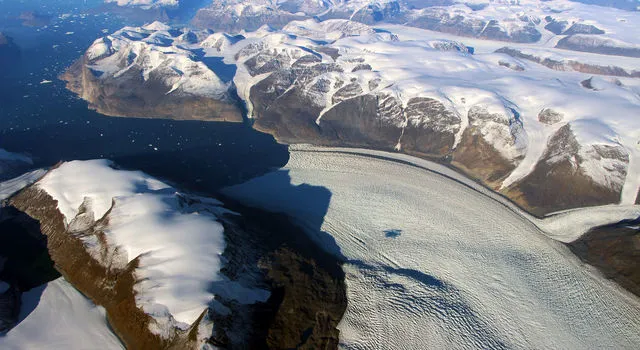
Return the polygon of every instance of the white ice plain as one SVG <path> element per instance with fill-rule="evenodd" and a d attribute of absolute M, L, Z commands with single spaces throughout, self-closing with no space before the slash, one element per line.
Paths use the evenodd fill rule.
<path fill-rule="evenodd" d="M 360 155 L 292 148 L 289 162 L 284 169 L 227 189 L 225 193 L 247 204 L 273 211 L 289 213 L 332 251 L 338 250 L 348 262 L 344 265 L 347 285 L 348 308 L 339 326 L 342 347 L 356 349 L 532 348 L 567 349 L 636 349 L 640 347 L 640 300 L 603 277 L 594 269 L 582 263 L 562 244 L 546 236 L 527 218 L 503 203 L 459 182 L 413 165 Z M 331 192 L 323 197 L 322 187 Z"/>
<path fill-rule="evenodd" d="M 116 349 L 124 349 L 118 338 L 112 333 L 107 323 L 105 311 L 102 307 L 95 305 L 61 277 L 58 279 L 26 292 L 22 296 L 23 305 L 20 316 L 20 323 L 0 339 L 0 348 L 8 350 L 21 349 L 75 349 L 82 350 L 103 349 L 107 350 Z"/>

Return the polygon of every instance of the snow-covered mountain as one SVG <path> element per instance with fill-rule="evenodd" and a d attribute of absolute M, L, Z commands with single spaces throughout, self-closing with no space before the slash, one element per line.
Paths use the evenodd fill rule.
<path fill-rule="evenodd" d="M 82 57 L 62 77 L 68 81 L 68 87 L 90 103 L 90 107 L 104 114 L 118 116 L 149 117 L 167 117 L 179 119 L 197 119 L 235 121 L 242 121 L 242 115 L 231 94 L 232 86 L 231 82 L 224 82 L 202 61 L 197 60 L 198 52 L 183 47 L 198 39 L 192 32 L 174 30 L 158 21 L 142 27 L 126 27 L 108 36 L 96 40 Z"/>
<path fill-rule="evenodd" d="M 266 290 L 232 280 L 221 272 L 226 260 L 221 256 L 226 246 L 223 226 L 219 221 L 220 216 L 228 212 L 217 200 L 182 194 L 168 185 L 140 172 L 117 170 L 106 160 L 66 162 L 50 171 L 36 183 L 23 190 L 11 198 L 11 205 L 41 222 L 41 231 L 47 236 L 49 252 L 56 266 L 67 280 L 106 310 L 111 326 L 127 346 L 137 348 L 175 346 L 179 348 L 198 348 L 213 336 L 213 321 L 217 316 L 229 313 L 229 304 L 249 304 L 266 301 L 270 293 Z"/>
<path fill-rule="evenodd" d="M 468 37 L 522 43 L 547 42 L 567 38 L 560 46 L 567 48 L 571 47 L 585 51 L 601 52 L 609 50 L 605 45 L 622 45 L 633 42 L 633 38 L 626 30 L 635 32 L 633 19 L 639 14 L 612 8 L 597 7 L 567 0 L 542 1 L 538 0 L 503 1 L 469 0 L 436 0 L 424 1 L 402 0 L 339 0 L 333 1 L 311 0 L 284 1 L 280 0 L 214 0 L 211 4 L 198 12 L 193 21 L 196 25 L 217 30 L 235 32 L 246 30 L 255 30 L 265 24 L 275 28 L 281 28 L 290 21 L 308 18 L 331 19 L 347 19 L 368 24 L 393 23 Z M 609 44 L 588 42 L 593 38 L 604 40 Z M 621 41 L 614 44 L 613 39 Z"/>
<path fill-rule="evenodd" d="M 635 116 L 640 108 L 638 71 L 632 58 L 572 52 L 532 44 L 503 46 L 500 42 L 472 39 L 399 26 L 374 27 L 347 20 L 310 20 L 289 22 L 281 31 L 264 28 L 238 36 L 204 31 L 178 34 L 157 23 L 143 28 L 126 28 L 108 37 L 97 40 L 85 55 L 88 69 L 99 71 L 116 87 L 132 66 L 136 76 L 157 73 L 170 95 L 174 89 L 209 98 L 228 98 L 218 84 L 201 84 L 200 73 L 163 71 L 156 67 L 176 66 L 176 57 L 163 54 L 164 50 L 180 53 L 187 63 L 215 76 L 190 53 L 201 50 L 205 57 L 219 57 L 227 64 L 237 65 L 233 85 L 259 130 L 271 133 L 282 142 L 361 146 L 396 150 L 420 156 L 440 158 L 506 195 L 536 214 L 575 207 L 609 203 L 635 203 L 640 185 L 640 165 L 638 145 L 640 126 Z M 113 42 L 127 42 L 126 50 L 116 50 Z M 189 81 L 198 82 L 198 87 L 187 91 Z M 125 56 L 135 63 L 127 65 Z M 104 86 L 97 80 L 95 87 Z"/>

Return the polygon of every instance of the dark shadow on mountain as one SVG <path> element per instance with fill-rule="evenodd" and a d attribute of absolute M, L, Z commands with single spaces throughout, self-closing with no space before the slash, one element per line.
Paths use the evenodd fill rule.
<path fill-rule="evenodd" d="M 36 308 L 39 304 L 43 293 L 47 286 L 47 282 L 45 284 L 35 287 L 28 291 L 22 294 L 20 312 L 18 319 L 18 324 L 27 318 Z"/>
<path fill-rule="evenodd" d="M 279 170 L 249 181 L 240 185 L 223 189 L 222 193 L 245 205 L 259 208 L 276 213 L 286 213 L 294 223 L 303 229 L 319 247 L 342 260 L 344 259 L 339 247 L 333 237 L 321 229 L 331 198 L 331 193 L 327 188 L 305 184 L 296 185 L 292 183 L 288 170 Z"/>
<path fill-rule="evenodd" d="M 226 345 L 230 348 L 313 348 L 324 349 L 337 348 L 339 341 L 337 326 L 346 310 L 347 303 L 345 277 L 342 267 L 343 258 L 337 245 L 331 236 L 321 230 L 332 194 L 325 188 L 306 184 L 294 185 L 287 170 L 276 171 L 234 187 L 224 189 L 219 197 L 224 203 L 224 207 L 241 215 L 225 215 L 221 218 L 225 231 L 226 248 L 223 254 L 226 264 L 221 272 L 233 282 L 214 283 L 211 289 L 218 290 L 216 303 L 238 305 L 231 301 L 239 294 L 250 296 L 256 292 L 244 288 L 270 290 L 267 302 L 247 305 L 242 308 L 231 307 L 234 322 L 240 321 L 241 337 L 246 337 L 246 343 L 240 344 L 227 339 L 214 329 L 212 344 Z M 242 321 L 242 310 L 249 311 L 253 316 L 250 321 Z M 214 324 L 222 325 L 230 321 L 214 320 Z M 220 287 L 229 288 L 228 293 L 220 293 Z"/>
<path fill-rule="evenodd" d="M 0 294 L 0 333 L 10 329 L 23 320 L 35 309 L 39 302 L 47 282 L 57 278 L 61 275 L 55 269 L 47 248 L 47 237 L 41 233 L 39 222 L 13 207 L 8 206 L 0 208 L 0 280 L 9 284 L 9 288 L 5 292 Z"/>
<path fill-rule="evenodd" d="M 55 269 L 47 248 L 47 237 L 40 232 L 40 223 L 12 206 L 0 208 L 0 256 L 5 257 L 4 267 L 0 272 L 0 279 L 7 282 L 16 287 L 21 291 L 25 291 L 55 279 L 61 275 Z"/>

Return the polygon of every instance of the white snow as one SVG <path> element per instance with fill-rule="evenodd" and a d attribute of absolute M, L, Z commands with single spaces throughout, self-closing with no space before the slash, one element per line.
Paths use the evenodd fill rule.
<path fill-rule="evenodd" d="M 175 7 L 179 5 L 179 0 L 105 0 L 105 3 L 115 3 L 119 6 L 139 7 L 143 9 L 148 9 L 160 7 Z"/>
<path fill-rule="evenodd" d="M 566 122 L 576 126 L 589 124 L 612 131 L 609 138 L 580 138 L 584 160 L 580 170 L 599 184 L 617 190 L 622 189 L 621 204 L 632 204 L 640 186 L 640 150 L 637 146 L 640 135 L 640 119 L 635 117 L 640 109 L 639 84 L 632 78 L 597 77 L 592 80 L 598 91 L 586 89 L 579 84 L 591 75 L 573 71 L 557 71 L 533 62 L 517 59 L 493 51 L 507 45 L 503 42 L 474 39 L 396 25 L 379 25 L 391 33 L 370 33 L 365 25 L 343 20 L 324 21 L 293 21 L 280 32 L 265 28 L 253 33 L 246 33 L 246 39 L 234 44 L 225 42 L 221 50 L 209 50 L 206 54 L 224 57 L 225 63 L 238 64 L 234 81 L 239 95 L 246 103 L 250 117 L 254 117 L 250 93 L 251 87 L 268 77 L 270 73 L 251 76 L 243 63 L 258 53 L 278 53 L 278 61 L 284 67 L 291 65 L 296 58 L 308 53 L 299 48 L 315 49 L 318 44 L 310 40 L 330 40 L 328 47 L 338 50 L 340 55 L 335 60 L 324 53 L 320 54 L 324 63 L 335 62 L 344 69 L 344 73 L 327 72 L 303 83 L 297 81 L 293 84 L 309 93 L 309 99 L 323 108 L 315 122 L 321 124 L 323 113 L 334 107 L 331 96 L 336 92 L 336 81 L 356 81 L 362 88 L 363 94 L 382 93 L 397 97 L 404 105 L 413 97 L 435 98 L 460 118 L 460 125 L 450 125 L 457 130 L 454 146 L 458 144 L 469 123 L 467 115 L 471 109 L 479 108 L 495 115 L 502 123 L 488 122 L 479 129 L 482 137 L 517 167 L 500 186 L 505 188 L 519 181 L 532 171 L 545 151 L 548 139 Z M 554 49 L 542 43 L 530 44 L 507 44 L 517 49 L 543 57 L 604 66 L 613 65 L 633 72 L 638 63 L 633 58 L 608 56 Z M 614 143 L 629 155 L 629 163 L 610 164 L 590 151 L 594 145 L 610 145 Z M 547 107 L 564 114 L 563 122 L 552 126 L 538 122 L 538 114 Z M 318 93 L 310 88 L 320 79 L 328 80 L 329 92 Z M 500 61 L 512 62 L 524 67 L 524 71 L 514 71 L 499 65 Z M 369 64 L 374 70 L 350 71 L 359 63 Z M 620 166 L 624 171 L 609 175 L 607 170 Z M 372 90 L 367 83 L 373 80 L 378 80 L 378 87 Z M 388 121 L 402 128 L 407 120 Z M 212 46 L 213 38 L 206 41 L 205 47 Z M 466 47 L 474 47 L 474 55 L 470 54 Z M 217 40 L 222 39 L 221 34 L 215 34 Z M 263 56 L 257 62 L 266 63 Z"/>
<path fill-rule="evenodd" d="M 7 333 L 5 337 L 0 337 L 0 347 L 7 350 L 30 349 L 68 349 L 72 350 L 125 349 L 118 339 L 111 331 L 106 318 L 105 310 L 101 307 L 93 304 L 62 277 L 26 292 L 22 296 L 22 304 L 19 324 Z"/>
<path fill-rule="evenodd" d="M 159 77 L 167 88 L 166 94 L 178 93 L 215 98 L 221 100 L 228 100 L 228 90 L 231 84 L 222 82 L 218 76 L 202 62 L 197 60 L 194 53 L 168 32 L 172 28 L 165 24 L 157 21 L 142 27 L 125 27 L 108 36 L 95 40 L 86 52 L 86 56 L 89 61 L 88 66 L 92 69 L 103 73 L 100 79 L 116 78 L 132 71 L 139 71 L 145 81 L 153 77 Z"/>
<path fill-rule="evenodd" d="M 170 188 L 171 187 L 138 171 L 115 171 L 107 160 L 97 160 L 93 161 L 73 161 L 64 163 L 57 168 L 51 171 L 38 182 L 37 186 L 43 189 L 54 199 L 58 201 L 58 208 L 65 217 L 68 224 L 78 213 L 78 209 L 86 198 L 91 199 L 93 215 L 96 220 L 103 217 L 106 212 L 111 208 L 113 198 L 131 196 L 141 190 L 152 191 L 157 191 Z"/>
<path fill-rule="evenodd" d="M 341 253 L 348 260 L 345 265 L 348 297 L 347 311 L 339 326 L 342 346 L 346 348 L 375 349 L 388 348 L 422 349 L 429 348 L 552 348 L 559 349 L 636 348 L 640 343 L 640 300 L 584 264 L 563 245 L 545 236 L 527 216 L 503 199 L 444 166 L 413 158 L 419 167 L 392 161 L 395 157 L 410 162 L 412 157 L 382 152 L 324 148 L 291 147 L 290 160 L 284 169 L 224 190 L 229 195 L 246 204 L 272 211 L 288 213 L 329 251 Z M 598 220 L 583 220 L 602 207 L 575 216 L 563 224 Z M 603 221 L 610 221 L 614 215 L 599 215 Z M 369 154 L 390 159 L 371 158 Z M 605 208 L 616 213 L 619 208 Z"/>
<path fill-rule="evenodd" d="M 23 188 L 35 182 L 45 174 L 46 170 L 42 169 L 39 169 L 26 173 L 17 177 L 0 183 L 0 201 L 5 199 L 9 197 Z"/>
<path fill-rule="evenodd" d="M 158 22 L 139 28 L 126 27 L 105 39 L 97 40 L 87 53 L 90 58 L 104 57 L 93 63 L 92 68 L 116 77 L 139 67 L 145 80 L 152 74 L 164 76 L 168 93 L 181 92 L 224 99 L 230 85 L 222 83 L 204 64 L 193 60 L 189 50 L 203 48 L 208 56 L 222 57 L 225 64 L 237 64 L 237 70 L 233 80 L 239 97 L 244 101 L 250 118 L 254 117 L 250 89 L 272 73 L 251 75 L 244 63 L 258 53 L 269 54 L 257 57 L 257 66 L 268 63 L 270 56 L 277 56 L 278 63 L 285 68 L 320 45 L 317 40 L 331 41 L 325 46 L 338 50 L 340 56 L 335 59 L 324 53 L 314 52 L 326 63 L 336 63 L 344 69 L 343 73 L 328 72 L 303 82 L 296 80 L 293 86 L 309 92 L 309 99 L 322 108 L 316 122 L 321 125 L 323 113 L 333 108 L 332 95 L 337 91 L 335 81 L 356 81 L 362 88 L 363 94 L 387 94 L 397 97 L 404 106 L 413 97 L 435 98 L 458 116 L 460 123 L 449 127 L 456 132 L 453 146 L 457 146 L 469 125 L 468 112 L 476 107 L 496 115 L 501 122 L 483 123 L 479 131 L 482 137 L 516 167 L 500 185 L 503 189 L 520 181 L 532 171 L 546 150 L 547 141 L 564 123 L 602 125 L 613 133 L 607 140 L 590 138 L 580 145 L 584 160 L 581 171 L 599 184 L 621 193 L 621 204 L 632 204 L 640 186 L 640 119 L 636 118 L 640 105 L 640 83 L 632 78 L 597 77 L 592 80 L 598 91 L 585 88 L 579 83 L 592 75 L 571 70 L 557 71 L 533 62 L 495 53 L 496 49 L 507 46 L 541 57 L 570 62 L 619 67 L 629 72 L 637 70 L 637 59 L 555 49 L 556 36 L 542 28 L 547 13 L 557 19 L 596 25 L 606 31 L 604 37 L 633 43 L 635 39 L 627 33 L 640 34 L 630 23 L 639 18 L 637 14 L 559 0 L 544 2 L 525 0 L 516 3 L 496 2 L 477 12 L 458 4 L 447 9 L 474 17 L 500 19 L 504 27 L 524 25 L 521 18 L 539 17 L 544 37 L 539 43 L 519 44 L 463 37 L 398 25 L 380 24 L 374 27 L 346 20 L 329 20 L 322 22 L 312 19 L 291 22 L 279 32 L 264 26 L 255 32 L 243 33 L 245 39 L 234 43 L 225 33 L 214 33 L 200 43 L 189 45 L 176 42 L 168 32 L 167 26 Z M 603 160 L 590 150 L 595 146 L 613 142 L 629 155 L 629 161 L 620 163 Z M 554 126 L 538 122 L 538 113 L 547 107 L 563 114 L 564 120 Z M 357 1 L 326 4 L 356 10 L 371 3 Z M 313 91 L 311 87 L 320 79 L 328 80 L 329 92 Z M 276 7 L 278 2 L 259 0 L 240 5 Z M 402 120 L 387 121 L 402 128 L 408 122 L 429 124 L 428 120 Z M 525 71 L 516 71 L 500 66 L 502 60 L 523 67 Z M 358 64 L 369 64 L 373 69 L 351 72 Z M 377 88 L 369 89 L 368 81 L 379 81 Z M 607 169 L 620 168 L 625 170 L 610 175 Z M 233 0 L 226 5 L 240 4 Z"/>
<path fill-rule="evenodd" d="M 68 223 L 75 217 L 81 204 L 88 203 L 95 219 L 108 215 L 110 225 L 105 229 L 106 240 L 110 246 L 115 247 L 122 256 L 122 266 L 135 259 L 139 258 L 139 266 L 134 272 L 138 282 L 135 286 L 137 305 L 154 318 L 156 323 L 150 325 L 152 331 L 162 336 L 169 334 L 173 327 L 187 329 L 213 301 L 215 294 L 244 303 L 251 303 L 266 300 L 270 294 L 266 291 L 248 289 L 228 279 L 219 272 L 223 265 L 221 255 L 225 249 L 224 230 L 216 215 L 225 211 L 216 200 L 206 200 L 203 205 L 188 205 L 186 198 L 192 198 L 177 192 L 174 188 L 141 172 L 117 170 L 106 160 L 66 162 L 47 174 L 37 185 L 58 201 L 58 207 Z M 91 249 L 92 241 L 86 240 L 87 249 Z"/>

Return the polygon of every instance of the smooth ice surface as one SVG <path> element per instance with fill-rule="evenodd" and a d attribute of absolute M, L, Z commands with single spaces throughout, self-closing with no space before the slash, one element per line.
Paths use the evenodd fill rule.
<path fill-rule="evenodd" d="M 22 295 L 22 307 L 20 317 L 20 323 L 3 337 L 0 337 L 0 348 L 8 350 L 19 349 L 76 349 L 80 350 L 103 349 L 124 349 L 118 338 L 111 332 L 107 322 L 105 311 L 102 307 L 95 305 L 61 277 L 53 281 L 26 292 Z"/>
<path fill-rule="evenodd" d="M 278 212 L 287 212 L 307 228 L 314 228 L 320 222 L 320 231 L 308 232 L 327 244 L 327 249 L 345 256 L 348 300 L 348 308 L 340 325 L 342 345 L 347 348 L 370 349 L 480 348 L 633 349 L 640 347 L 640 302 L 637 298 L 604 278 L 594 269 L 585 265 L 562 244 L 547 237 L 528 219 L 512 207 L 453 177 L 447 177 L 411 164 L 355 154 L 292 148 L 290 162 L 284 169 L 227 189 L 226 193 L 247 204 Z M 329 197 L 313 196 L 324 192 L 312 188 L 330 190 Z"/>

